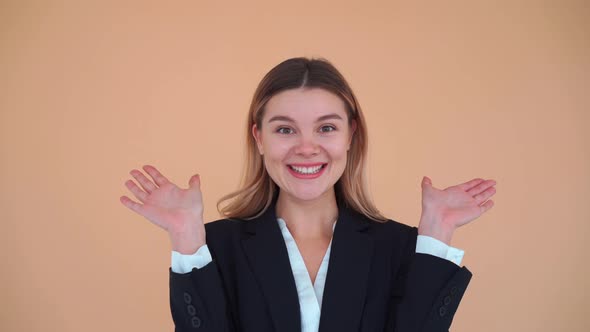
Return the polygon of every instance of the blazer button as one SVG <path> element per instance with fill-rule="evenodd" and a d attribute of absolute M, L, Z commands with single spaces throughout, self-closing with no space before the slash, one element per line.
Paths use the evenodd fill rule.
<path fill-rule="evenodd" d="M 201 321 L 199 317 L 194 316 L 193 318 L 192 316 L 191 323 L 194 328 L 199 328 L 201 325 Z"/>
<path fill-rule="evenodd" d="M 444 307 L 440 307 L 439 310 L 439 314 L 441 317 L 445 316 L 446 312 L 446 308 Z"/>
<path fill-rule="evenodd" d="M 187 310 L 188 312 L 191 316 L 195 316 L 196 314 L 196 310 L 194 306 L 190 304 L 187 306 Z"/>
<path fill-rule="evenodd" d="M 445 296 L 444 300 L 444 304 L 447 305 L 449 305 L 451 301 L 451 297 L 449 296 Z"/>
<path fill-rule="evenodd" d="M 185 303 L 190 304 L 192 302 L 192 298 L 190 294 L 186 292 L 185 291 L 183 295 L 184 301 Z"/>

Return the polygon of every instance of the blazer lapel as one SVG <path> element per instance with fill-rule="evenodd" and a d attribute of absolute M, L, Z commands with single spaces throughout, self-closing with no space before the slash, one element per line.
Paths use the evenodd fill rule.
<path fill-rule="evenodd" d="M 295 332 L 301 332 L 301 321 L 298 295 L 288 256 L 288 252 L 277 221 L 275 208 L 276 196 L 272 204 L 263 215 L 256 219 L 248 221 L 245 230 L 252 236 L 246 237 L 242 240 L 242 245 L 253 272 L 267 301 L 270 314 L 276 331 Z"/>
<path fill-rule="evenodd" d="M 344 202 L 339 202 L 339 217 L 334 230 L 328 267 L 322 302 L 319 331 L 358 331 L 364 306 L 371 259 L 373 252 L 373 244 L 371 238 L 364 231 L 369 227 L 365 218 L 356 214 L 350 209 L 344 206 Z"/>
<path fill-rule="evenodd" d="M 366 218 L 357 214 L 338 199 L 339 216 L 334 231 L 323 296 L 319 332 L 348 331 L 358 331 L 364 306 L 371 259 L 373 252 L 373 244 L 371 238 L 364 232 L 369 227 Z M 253 272 L 268 303 L 268 308 L 276 331 L 287 332 L 301 332 L 301 322 L 299 300 L 286 246 L 278 224 L 275 211 L 277 196 L 275 196 L 271 205 L 259 218 L 248 221 L 245 228 L 246 235 L 242 241 L 243 248 Z"/>

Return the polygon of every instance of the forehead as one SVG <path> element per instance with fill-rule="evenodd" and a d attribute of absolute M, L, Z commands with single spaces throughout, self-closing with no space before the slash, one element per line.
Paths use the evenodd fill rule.
<path fill-rule="evenodd" d="M 273 96 L 267 103 L 265 107 L 264 121 L 269 120 L 271 116 L 282 115 L 288 116 L 296 120 L 312 120 L 325 114 L 334 113 L 339 114 L 343 120 L 347 118 L 345 105 L 341 98 L 329 91 L 319 88 L 300 88 L 283 91 Z"/>

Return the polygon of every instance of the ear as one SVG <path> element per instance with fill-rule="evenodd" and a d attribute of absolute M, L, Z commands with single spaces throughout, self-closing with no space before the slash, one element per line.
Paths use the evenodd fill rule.
<path fill-rule="evenodd" d="M 256 124 L 253 124 L 252 129 L 252 134 L 256 142 L 260 155 L 264 155 L 263 154 L 261 131 L 259 130 L 258 129 Z"/>
<path fill-rule="evenodd" d="M 352 141 L 353 138 L 357 128 L 357 124 L 356 120 L 353 119 L 351 123 L 350 130 L 350 136 L 347 151 L 349 150 L 351 145 Z"/>

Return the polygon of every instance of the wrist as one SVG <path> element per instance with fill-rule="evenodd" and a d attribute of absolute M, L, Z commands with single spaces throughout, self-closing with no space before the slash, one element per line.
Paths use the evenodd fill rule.
<path fill-rule="evenodd" d="M 198 231 L 197 229 L 190 229 L 182 231 L 176 232 L 169 232 L 169 236 L 172 250 L 180 253 L 184 255 L 191 255 L 195 253 L 198 249 L 206 243 L 204 228 L 204 226 L 202 231 Z"/>
<path fill-rule="evenodd" d="M 432 218 L 426 218 L 422 217 L 418 229 L 418 234 L 431 237 L 436 239 L 450 246 L 453 234 L 454 234 L 455 228 L 447 225 L 440 221 Z"/>

